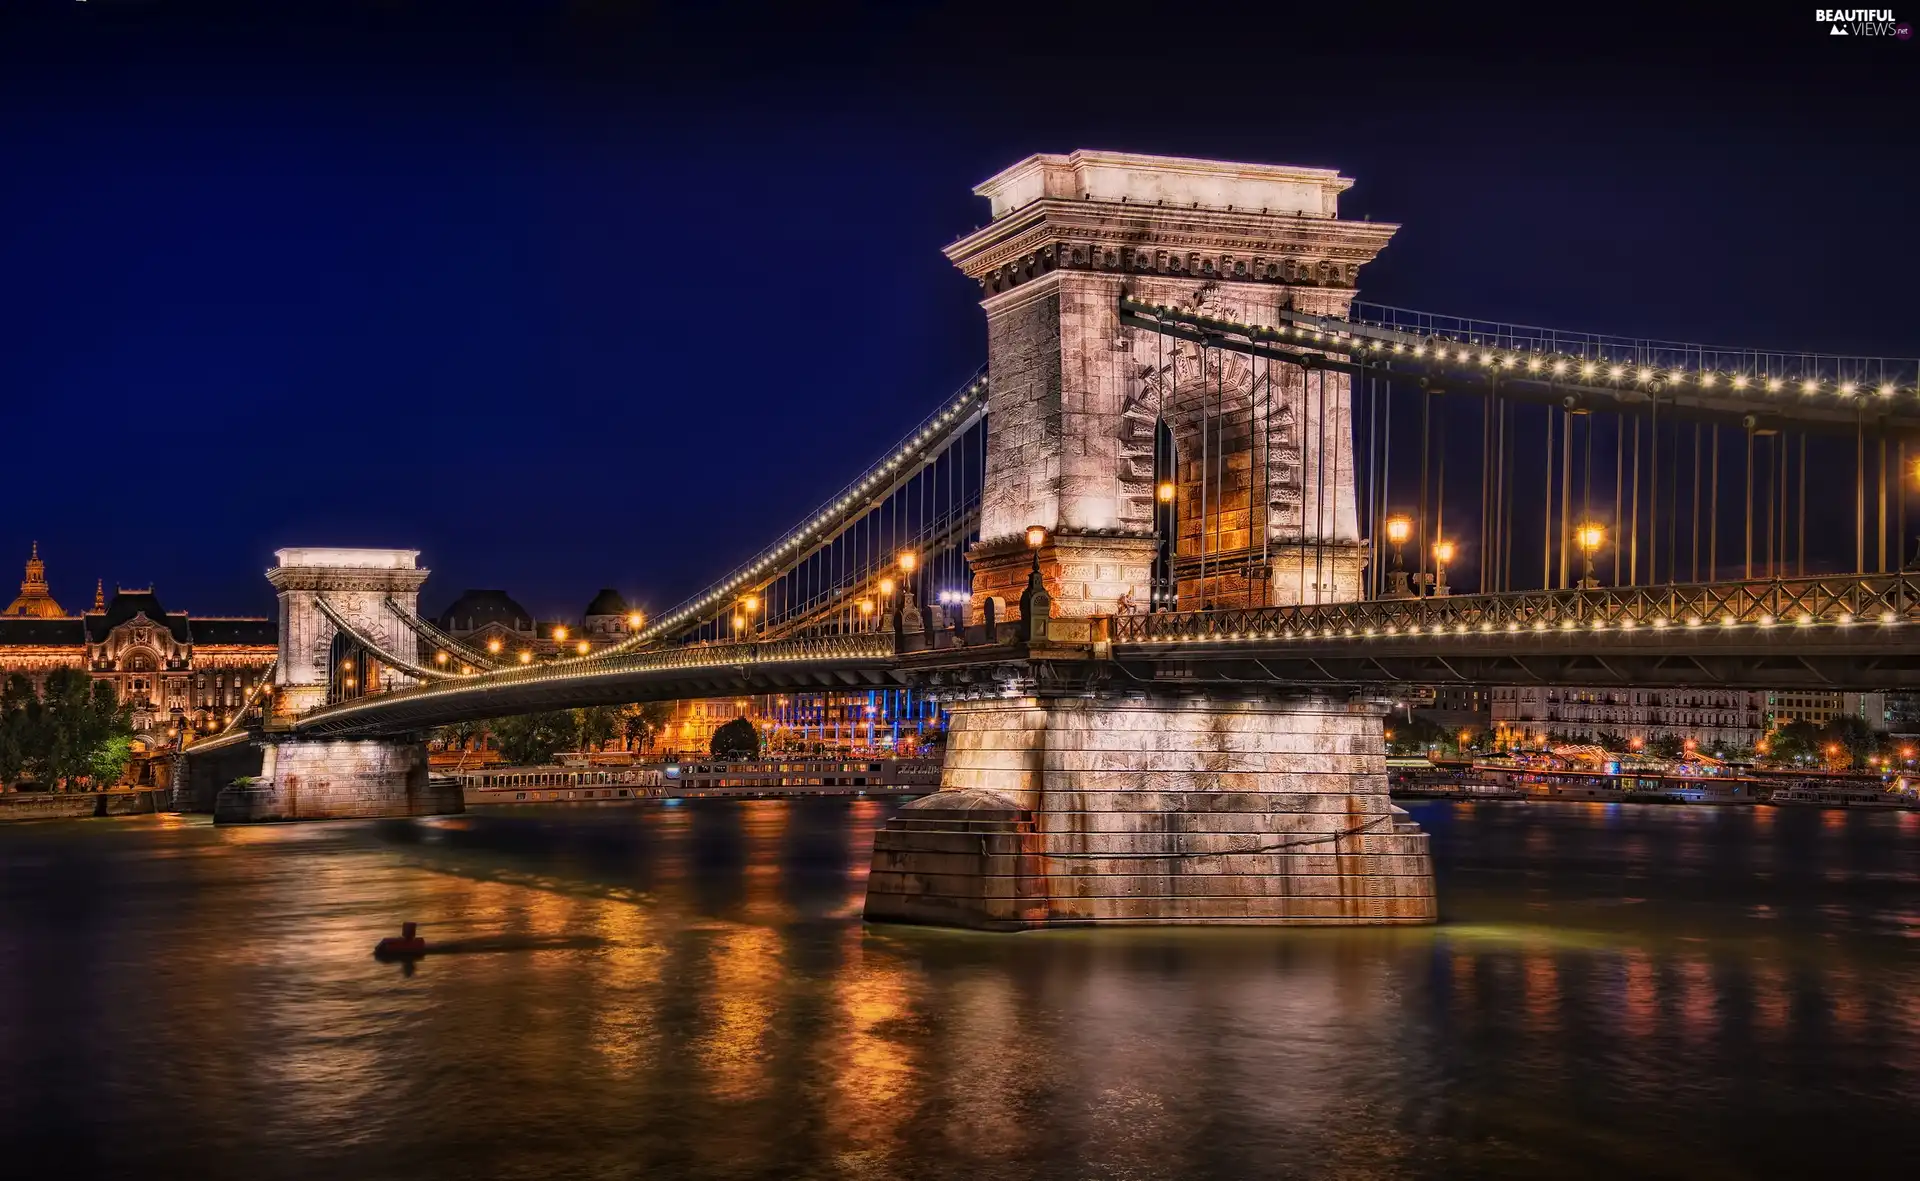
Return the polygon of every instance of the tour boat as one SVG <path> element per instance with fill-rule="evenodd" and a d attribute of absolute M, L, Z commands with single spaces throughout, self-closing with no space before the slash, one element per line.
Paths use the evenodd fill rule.
<path fill-rule="evenodd" d="M 1920 804 L 1912 795 L 1888 789 L 1876 784 L 1823 782 L 1815 780 L 1804 780 L 1789 787 L 1774 791 L 1769 802 L 1778 805 L 1823 807 L 1827 808 L 1870 807 L 1911 808 Z"/>

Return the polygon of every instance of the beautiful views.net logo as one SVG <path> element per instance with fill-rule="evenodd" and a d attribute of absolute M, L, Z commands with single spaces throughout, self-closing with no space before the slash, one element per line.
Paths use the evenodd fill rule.
<path fill-rule="evenodd" d="M 1829 26 L 1831 36 L 1894 36 L 1904 40 L 1911 38 L 1912 30 L 1910 23 L 1897 21 L 1892 10 L 1870 9 L 1816 9 L 1816 22 Z"/>

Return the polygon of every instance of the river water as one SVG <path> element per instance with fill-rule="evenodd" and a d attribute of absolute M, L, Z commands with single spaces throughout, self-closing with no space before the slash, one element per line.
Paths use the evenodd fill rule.
<path fill-rule="evenodd" d="M 1920 1163 L 1920 816 L 1915 814 L 1644 806 L 1431 803 L 1410 808 L 1434 836 L 1444 923 L 1424 930 L 1231 929 L 977 934 L 863 925 L 858 916 L 869 845 L 892 805 L 866 799 L 493 811 L 446 819 L 224 829 L 170 816 L 15 824 L 0 831 L 0 1169 L 14 1176 L 252 1178 L 1217 1178 L 1913 1176 Z M 442 951 L 409 974 L 368 954 L 408 918 Z"/>

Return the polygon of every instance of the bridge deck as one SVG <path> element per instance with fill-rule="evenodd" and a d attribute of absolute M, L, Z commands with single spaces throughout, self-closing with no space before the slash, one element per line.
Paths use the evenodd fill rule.
<path fill-rule="evenodd" d="M 1126 677 L 1158 683 L 1287 685 L 1366 688 L 1416 683 L 1721 685 L 1750 688 L 1920 688 L 1920 577 L 1910 573 L 1669 586 L 1400 599 L 1247 610 L 1142 614 L 1054 623 L 1071 637 L 1040 651 L 1014 641 L 1015 626 L 895 636 L 889 632 L 682 647 L 595 657 L 473 675 L 328 706 L 299 720 L 300 733 L 343 736 L 401 733 L 458 721 L 540 710 L 648 700 L 913 685 L 951 688 L 991 679 L 1002 665 L 1035 660 L 1092 666 L 1103 659 Z"/>

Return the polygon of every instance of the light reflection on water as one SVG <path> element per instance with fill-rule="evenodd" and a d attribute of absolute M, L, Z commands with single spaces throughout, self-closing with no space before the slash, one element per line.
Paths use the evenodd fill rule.
<path fill-rule="evenodd" d="M 0 830 L 0 1151 L 63 1160 L 63 1176 L 718 1177 L 1806 1176 L 1827 1171 L 1835 1144 L 1867 1175 L 1907 1170 L 1919 1102 L 1920 817 L 1904 814 L 1478 803 L 1414 808 L 1435 839 L 1445 923 L 1417 930 L 1148 929 L 993 936 L 859 923 L 871 834 L 890 806 L 861 800 L 479 813 L 445 820 L 222 829 L 167 817 L 13 825 Z M 411 974 L 369 958 L 371 945 L 410 918 L 438 948 Z"/>

